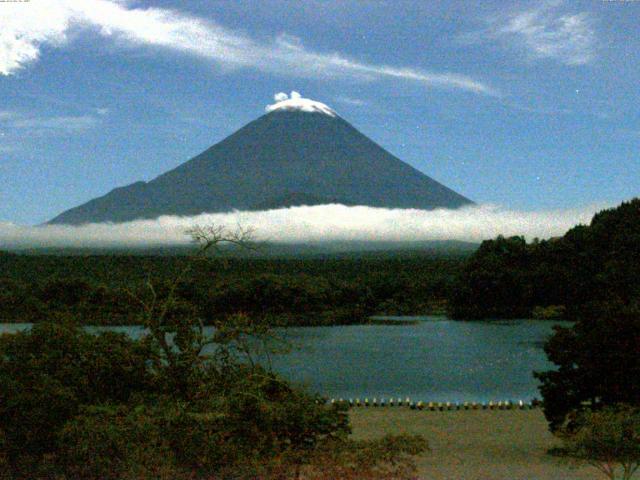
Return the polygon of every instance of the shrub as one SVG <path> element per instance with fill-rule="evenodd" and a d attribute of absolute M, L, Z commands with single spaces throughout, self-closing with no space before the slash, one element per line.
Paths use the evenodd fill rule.
<path fill-rule="evenodd" d="M 357 441 L 346 439 L 334 439 L 324 442 L 317 450 L 309 463 L 303 470 L 302 478 L 313 480 L 321 480 L 330 478 L 368 480 L 394 480 L 415 478 L 416 468 L 414 457 L 428 450 L 428 445 L 423 437 L 406 435 L 392 436 L 388 435 L 379 440 Z"/>
<path fill-rule="evenodd" d="M 390 438 L 370 443 L 348 441 L 347 405 L 325 405 L 319 398 L 291 385 L 255 362 L 258 355 L 271 351 L 270 342 L 275 339 L 265 318 L 236 314 L 215 322 L 214 336 L 205 334 L 201 313 L 181 297 L 179 291 L 190 268 L 188 263 L 172 282 L 157 284 L 148 279 L 144 290 L 128 293 L 131 301 L 140 306 L 139 320 L 149 331 L 140 341 L 115 333 L 91 335 L 68 321 L 36 324 L 31 330 L 0 338 L 0 444 L 3 448 L 0 465 L 9 478 L 104 479 L 206 478 L 227 479 L 298 478 L 305 467 L 309 479 L 323 472 L 376 475 L 365 478 L 383 478 L 390 472 L 404 472 L 411 466 L 409 455 L 425 450 L 420 439 L 398 441 Z M 202 255 L 223 241 L 243 245 L 242 234 L 226 236 L 224 229 L 211 227 L 192 231 Z M 63 282 L 53 282 L 45 291 L 47 297 L 65 305 L 84 297 L 84 283 L 66 293 Z M 283 298 L 295 297 L 295 291 L 275 284 Z"/>
<path fill-rule="evenodd" d="M 640 466 L 640 409 L 619 404 L 612 406 L 606 407 L 598 411 L 589 410 L 581 413 L 560 432 L 564 440 L 564 446 L 561 453 L 576 460 L 586 462 L 595 467 L 611 480 L 616 479 L 616 472 L 621 470 L 621 479 L 630 480 Z"/>
<path fill-rule="evenodd" d="M 163 423 L 166 423 L 168 414 L 160 409 L 141 405 L 134 408 L 121 405 L 102 405 L 84 408 L 77 416 L 67 422 L 58 434 L 56 440 L 58 457 L 57 462 L 62 472 L 69 478 L 80 478 L 90 480 L 142 479 L 175 478 L 184 473 L 176 466 L 175 457 L 168 441 L 164 434 Z"/>
<path fill-rule="evenodd" d="M 21 471 L 25 455 L 31 458 L 27 464 L 54 452 L 55 436 L 65 423 L 78 413 L 80 406 L 108 401 L 125 402 L 135 395 L 148 392 L 154 385 L 145 360 L 151 356 L 145 345 L 134 341 L 122 334 L 109 333 L 94 336 L 80 330 L 68 322 L 45 323 L 33 325 L 30 330 L 0 337 L 0 429 L 3 433 L 6 445 L 5 450 L 7 462 Z"/>
<path fill-rule="evenodd" d="M 540 390 L 544 400 L 544 413 L 553 431 L 564 423 L 566 416 L 583 408 L 585 404 L 596 407 L 623 403 L 640 406 L 640 385 L 637 379 L 640 378 L 640 307 L 613 304 L 612 305 L 595 305 L 583 313 L 583 318 L 571 327 L 555 327 L 555 332 L 545 345 L 545 351 L 550 361 L 557 365 L 557 369 L 535 374 L 541 381 Z"/>

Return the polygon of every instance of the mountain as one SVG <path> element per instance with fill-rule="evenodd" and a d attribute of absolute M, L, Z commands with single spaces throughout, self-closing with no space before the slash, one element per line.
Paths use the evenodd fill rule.
<path fill-rule="evenodd" d="M 439 208 L 458 208 L 472 202 L 398 159 L 364 135 L 324 104 L 303 98 L 293 92 L 292 96 L 267 107 L 267 113 L 190 160 L 148 182 L 141 181 L 115 189 L 107 194 L 64 212 L 48 222 L 58 224 L 78 224 L 94 222 L 120 222 L 166 215 L 189 215 L 236 210 L 259 210 L 298 205 L 337 203 L 380 207 L 430 209 Z"/>

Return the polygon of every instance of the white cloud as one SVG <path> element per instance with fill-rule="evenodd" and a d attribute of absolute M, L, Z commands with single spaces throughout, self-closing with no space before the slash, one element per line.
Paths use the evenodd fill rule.
<path fill-rule="evenodd" d="M 51 4 L 35 1 L 33 2 L 10 2 L 2 4 L 0 10 L 0 74 L 8 75 L 21 67 L 38 59 L 40 52 L 40 45 L 45 43 L 54 46 L 59 46 L 67 40 L 66 34 L 72 19 L 65 8 L 52 8 Z"/>
<path fill-rule="evenodd" d="M 16 117 L 16 113 L 12 111 L 0 110 L 0 121 L 3 121 L 10 120 Z"/>
<path fill-rule="evenodd" d="M 515 46 L 523 50 L 529 59 L 552 59 L 568 65 L 581 65 L 589 63 L 595 59 L 596 36 L 591 17 L 588 12 L 570 13 L 561 13 L 562 3 L 555 3 L 546 2 L 533 9 L 514 13 L 504 16 L 494 23 L 488 32 L 490 37 L 504 40 L 511 46 Z"/>
<path fill-rule="evenodd" d="M 30 117 L 16 119 L 10 122 L 9 126 L 15 128 L 23 129 L 54 130 L 61 130 L 69 132 L 85 130 L 94 127 L 98 122 L 96 117 L 88 116 L 68 116 L 46 117 Z"/>
<path fill-rule="evenodd" d="M 9 75 L 25 67 L 39 58 L 43 46 L 59 47 L 67 43 L 72 34 L 89 29 L 104 37 L 109 37 L 129 44 L 161 47 L 207 59 L 224 68 L 253 68 L 261 71 L 304 78 L 344 78 L 361 81 L 396 79 L 412 81 L 428 87 L 459 89 L 479 94 L 492 95 L 497 93 L 489 86 L 468 76 L 452 73 L 434 73 L 415 69 L 362 63 L 338 53 L 317 52 L 304 47 L 300 40 L 287 35 L 281 35 L 271 42 L 258 42 L 249 37 L 227 29 L 209 20 L 186 15 L 174 10 L 155 8 L 132 8 L 125 1 L 109 0 L 32 0 L 27 3 L 5 3 L 0 10 L 0 74 Z"/>
<path fill-rule="evenodd" d="M 335 100 L 340 103 L 353 106 L 363 106 L 367 105 L 367 102 L 363 100 L 356 98 L 345 96 L 340 96 L 335 98 Z"/>
<path fill-rule="evenodd" d="M 276 103 L 285 101 L 289 99 L 289 95 L 288 94 L 283 92 L 280 92 L 274 95 L 274 99 Z"/>
<path fill-rule="evenodd" d="M 283 92 L 278 93 L 274 95 L 275 104 L 268 105 L 264 108 L 266 112 L 272 112 L 278 110 L 312 112 L 321 113 L 332 117 L 336 116 L 336 112 L 325 104 L 320 102 L 305 98 L 297 91 L 292 91 L 290 96 Z"/>
<path fill-rule="evenodd" d="M 26 130 L 44 132 L 48 132 L 53 131 L 65 133 L 72 133 L 86 130 L 95 127 L 98 123 L 98 119 L 92 115 L 72 116 L 51 116 L 49 117 L 31 116 L 16 112 L 6 111 L 0 111 L 0 126 L 9 131 L 14 130 Z"/>
<path fill-rule="evenodd" d="M 443 240 L 479 241 L 499 235 L 524 235 L 528 238 L 547 238 L 561 235 L 577 223 L 589 223 L 594 213 L 607 205 L 594 205 L 577 209 L 540 211 L 536 212 L 508 210 L 490 205 L 471 206 L 455 210 L 440 209 L 431 211 L 410 209 L 389 209 L 360 206 L 350 207 L 342 205 L 323 205 L 286 208 L 268 211 L 207 214 L 191 217 L 164 216 L 154 220 L 142 220 L 117 224 L 102 223 L 79 226 L 48 225 L 33 227 L 0 222 L 0 248 L 43 247 L 57 246 L 61 247 L 174 245 L 187 243 L 189 239 L 184 231 L 194 225 L 224 225 L 232 229 L 238 224 L 255 229 L 255 240 L 279 243 L 293 243 L 339 241 L 382 241 L 389 242 Z"/>

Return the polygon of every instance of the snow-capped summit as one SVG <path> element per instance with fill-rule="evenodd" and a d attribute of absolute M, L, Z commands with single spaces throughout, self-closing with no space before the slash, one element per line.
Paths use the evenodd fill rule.
<path fill-rule="evenodd" d="M 336 112 L 325 104 L 320 102 L 305 98 L 303 98 L 299 92 L 293 91 L 288 95 L 283 92 L 278 93 L 274 95 L 275 104 L 265 106 L 265 109 L 267 113 L 279 110 L 294 111 L 299 111 L 315 113 L 321 113 L 332 117 L 336 117 Z"/>
<path fill-rule="evenodd" d="M 392 155 L 366 136 L 324 104 L 309 100 L 292 91 L 291 95 L 279 94 L 275 97 L 276 103 L 268 108 L 266 113 L 193 158 L 148 182 L 141 181 L 117 189 L 58 215 L 49 223 L 72 224 L 127 221 L 155 218 L 165 215 L 191 216 L 206 213 L 265 210 L 302 205 L 336 204 L 369 206 L 383 208 L 408 208 L 417 209 L 456 208 L 470 204 L 470 200 L 441 184 Z"/>

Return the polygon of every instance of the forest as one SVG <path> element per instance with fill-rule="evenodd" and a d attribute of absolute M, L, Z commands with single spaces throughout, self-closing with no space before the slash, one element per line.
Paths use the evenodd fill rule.
<path fill-rule="evenodd" d="M 269 315 L 236 312 L 207 319 L 216 327 L 209 335 L 203 327 L 201 298 L 190 297 L 182 279 L 202 280 L 212 272 L 204 266 L 221 267 L 202 256 L 200 263 L 184 258 L 153 265 L 166 273 L 162 283 L 149 279 L 138 292 L 127 292 L 127 285 L 105 286 L 104 290 L 122 288 L 135 302 L 124 306 L 125 315 L 138 308 L 137 320 L 148 330 L 139 340 L 113 331 L 91 334 L 78 325 L 90 282 L 47 284 L 51 294 L 46 299 L 44 317 L 29 329 L 0 337 L 0 478 L 11 480 L 42 479 L 192 479 L 196 478 L 281 480 L 290 479 L 360 478 L 381 479 L 415 477 L 415 456 L 428 450 L 427 441 L 420 435 L 386 435 L 380 439 L 358 440 L 352 439 L 346 404 L 334 404 L 288 381 L 257 361 L 261 354 L 272 351 L 275 336 Z M 75 269 L 87 259 L 67 258 L 40 265 Z M 143 265 L 148 259 L 126 259 L 125 268 Z M 108 262 L 97 263 L 94 271 L 113 273 Z M 205 240 L 199 252 L 221 239 Z M 38 263 L 29 257 L 30 266 L 37 271 Z M 104 295 L 100 301 L 107 305 L 109 298 Z M 17 261 L 10 254 L 2 260 Z"/>
<path fill-rule="evenodd" d="M 544 413 L 550 428 L 565 442 L 557 454 L 603 463 L 622 462 L 629 474 L 640 466 L 637 431 L 640 420 L 640 284 L 640 199 L 597 213 L 589 226 L 577 226 L 559 238 L 527 243 L 522 236 L 485 241 L 470 257 L 409 254 L 382 257 L 277 259 L 115 255 L 72 256 L 0 254 L 0 312 L 4 321 L 34 321 L 34 328 L 0 338 L 0 477 L 11 479 L 42 478 L 185 478 L 369 478 L 374 479 L 415 478 L 415 458 L 429 449 L 424 436 L 389 436 L 376 440 L 353 440 L 345 405 L 324 403 L 323 399 L 291 384 L 254 360 L 273 337 L 272 326 L 363 322 L 374 313 L 428 313 L 439 310 L 459 319 L 487 319 L 516 317 L 567 318 L 575 321 L 570 326 L 558 327 L 543 347 L 555 369 L 533 373 L 540 382 Z M 115 331 L 91 335 L 78 324 L 144 324 L 149 333 L 137 341 Z M 601 439 L 600 427 L 618 435 L 584 453 L 591 437 Z M 618 445 L 633 449 L 631 457 L 620 458 Z M 204 333 L 204 324 L 216 326 L 211 337 Z M 205 346 L 213 346 L 213 353 L 203 354 Z"/>
<path fill-rule="evenodd" d="M 176 293 L 184 308 L 196 309 L 206 325 L 229 314 L 242 313 L 264 317 L 273 325 L 321 325 L 363 323 L 372 315 L 414 315 L 445 314 L 454 319 L 493 319 L 508 318 L 577 319 L 593 304 L 612 301 L 626 303 L 639 296 L 640 252 L 640 200 L 635 199 L 595 215 L 590 225 L 578 225 L 561 237 L 527 242 L 524 237 L 499 237 L 483 242 L 474 253 L 399 252 L 387 255 L 268 258 L 252 257 L 213 258 L 196 262 L 190 255 L 53 255 L 0 253 L 0 319 L 5 322 L 37 322 L 44 318 L 61 314 L 75 317 L 83 324 L 120 325 L 139 323 L 139 302 L 152 283 L 161 297 L 175 284 Z M 186 267 L 190 274 L 177 279 Z"/>
<path fill-rule="evenodd" d="M 640 199 L 634 199 L 617 207 L 597 212 L 589 225 L 577 225 L 561 237 L 527 243 L 523 237 L 500 237 L 483 242 L 475 253 L 466 261 L 455 282 L 448 305 L 448 316 L 459 319 L 521 318 L 561 318 L 576 320 L 593 310 L 594 305 L 616 303 L 624 305 L 639 301 L 640 292 Z"/>
<path fill-rule="evenodd" d="M 165 295 L 175 282 L 176 293 L 184 308 L 196 309 L 206 325 L 235 312 L 268 318 L 272 325 L 316 325 L 365 323 L 370 315 L 427 314 L 442 314 L 464 258 L 461 254 L 434 255 L 417 252 L 377 257 L 369 255 L 341 258 L 208 258 L 203 262 L 186 255 L 164 256 L 116 255 L 21 255 L 5 253 L 0 255 L 0 317 L 4 322 L 36 322 L 53 315 L 73 316 L 83 324 L 106 325 L 139 324 L 139 299 L 147 294 L 150 281 L 160 295 Z M 189 274 L 178 278 L 187 267 Z"/>

